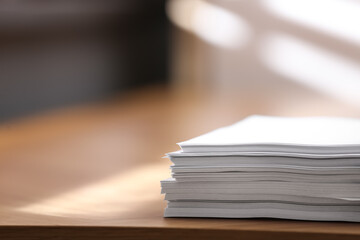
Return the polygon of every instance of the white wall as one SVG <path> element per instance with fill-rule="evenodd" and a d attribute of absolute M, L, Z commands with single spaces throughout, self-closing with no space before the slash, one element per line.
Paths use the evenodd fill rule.
<path fill-rule="evenodd" d="M 272 114 L 313 115 L 343 115 L 360 116 L 360 1 L 356 0 L 213 0 L 206 1 L 199 0 L 174 0 L 169 3 L 168 12 L 172 20 L 179 28 L 196 36 L 191 48 L 198 53 L 187 58 L 197 73 L 192 75 L 199 89 L 208 88 L 219 94 L 249 94 L 255 98 L 260 97 L 266 101 Z M 179 47 L 186 49 L 190 47 L 188 43 Z"/>

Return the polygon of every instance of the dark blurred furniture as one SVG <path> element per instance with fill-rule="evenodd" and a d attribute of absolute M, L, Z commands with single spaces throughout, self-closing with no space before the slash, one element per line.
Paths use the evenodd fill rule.
<path fill-rule="evenodd" d="M 169 23 L 165 13 L 165 0 L 110 0 L 106 1 L 96 0 L 33 0 L 27 1 L 0 1 L 0 121 L 31 114 L 39 111 L 67 105 L 92 101 L 104 98 L 116 92 L 143 85 L 162 83 L 167 81 L 168 61 L 168 33 Z"/>
<path fill-rule="evenodd" d="M 257 105 L 248 103 L 255 102 L 250 93 L 245 92 L 239 95 L 216 98 L 212 95 L 194 94 L 187 90 L 183 92 L 174 92 L 164 88 L 156 88 L 137 91 L 106 103 L 54 112 L 16 122 L 0 125 L 0 239 L 102 239 L 252 239 L 317 240 L 321 239 L 334 240 L 360 239 L 360 223 L 320 222 L 261 219 L 190 219 L 183 218 L 163 219 L 163 213 L 165 202 L 160 192 L 160 180 L 169 177 L 169 160 L 161 157 L 167 152 L 177 150 L 176 143 L 208 131 L 234 122 L 250 114 L 259 113 L 266 113 L 266 100 Z"/>

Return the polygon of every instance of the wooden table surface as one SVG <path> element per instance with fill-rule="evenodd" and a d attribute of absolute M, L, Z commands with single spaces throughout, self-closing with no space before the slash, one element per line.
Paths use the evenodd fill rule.
<path fill-rule="evenodd" d="M 360 239 L 360 223 L 314 222 L 266 219 L 194 219 L 178 218 L 166 219 L 162 217 L 166 203 L 160 193 L 160 180 L 169 177 L 169 160 L 161 157 L 167 152 L 178 149 L 175 143 L 198 135 L 218 127 L 230 124 L 252 114 L 294 115 L 293 106 L 285 107 L 269 97 L 248 94 L 219 96 L 178 91 L 160 87 L 133 92 L 105 102 L 53 111 L 34 116 L 3 123 L 0 127 L 0 239 L 156 239 L 219 239 L 223 237 L 236 239 Z M 308 109 L 304 114 L 339 114 L 359 117 L 359 111 L 334 105 L 328 108 L 321 99 L 317 103 L 311 102 L 312 110 L 304 106 L 296 105 L 297 109 Z"/>

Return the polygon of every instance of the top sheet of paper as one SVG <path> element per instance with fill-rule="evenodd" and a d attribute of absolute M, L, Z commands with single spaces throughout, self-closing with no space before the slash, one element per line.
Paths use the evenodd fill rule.
<path fill-rule="evenodd" d="M 291 118 L 256 116 L 251 116 L 233 125 L 216 130 L 184 142 L 179 143 L 184 152 L 229 151 L 253 151 L 257 152 L 268 151 L 315 153 L 331 153 L 335 154 L 354 153 L 360 153 L 360 120 L 343 118 L 317 117 Z"/>

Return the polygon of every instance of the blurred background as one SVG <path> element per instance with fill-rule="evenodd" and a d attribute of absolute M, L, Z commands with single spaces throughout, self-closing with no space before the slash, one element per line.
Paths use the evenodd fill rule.
<path fill-rule="evenodd" d="M 55 108 L 67 106 L 74 104 L 92 102 L 104 99 L 117 93 L 147 84 L 166 83 L 168 79 L 169 57 L 169 22 L 165 13 L 165 0 L 144 1 L 140 0 L 111 0 L 107 1 L 93 0 L 88 1 L 78 0 L 67 0 L 63 1 L 51 0 L 12 1 L 0 0 L 0 120 L 24 116 Z"/>
<path fill-rule="evenodd" d="M 6 121 L 56 108 L 82 103 L 96 102 L 144 86 L 157 85 L 197 92 L 205 91 L 220 97 L 224 96 L 249 95 L 249 105 L 259 98 L 269 114 L 276 114 L 301 112 L 306 114 L 309 107 L 316 108 L 319 114 L 331 114 L 334 108 L 339 109 L 333 114 L 346 115 L 360 109 L 360 32 L 358 28 L 360 21 L 360 0 L 318 0 L 314 1 L 284 0 L 113 0 L 106 1 L 94 0 L 46 0 L 16 1 L 0 0 L 0 121 Z"/>
<path fill-rule="evenodd" d="M 257 114 L 287 116 L 301 116 L 318 115 L 360 117 L 360 0 L 105 0 L 0 0 L 0 208 L 7 224 L 27 225 L 32 218 L 36 224 L 49 224 L 49 218 L 56 224 L 72 225 L 76 222 L 99 224 L 98 219 L 116 219 L 116 226 L 134 224 L 164 226 L 163 213 L 165 202 L 160 194 L 160 180 L 169 177 L 169 160 L 162 158 L 164 153 L 178 150 L 177 143 L 240 120 L 248 115 Z"/>

